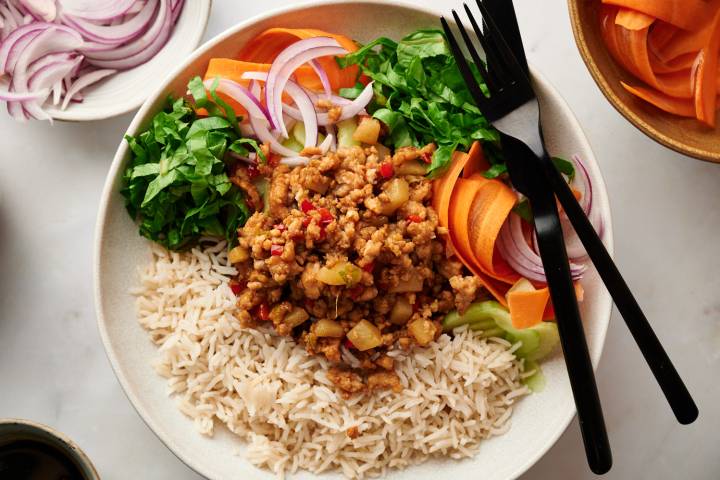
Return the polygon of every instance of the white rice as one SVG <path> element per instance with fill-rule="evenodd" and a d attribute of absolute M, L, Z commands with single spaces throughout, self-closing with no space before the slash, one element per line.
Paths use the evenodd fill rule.
<path fill-rule="evenodd" d="M 458 330 L 453 337 L 445 335 L 426 349 L 415 349 L 409 354 L 395 350 L 396 369 L 405 391 L 398 393 L 388 391 L 342 400 L 326 376 L 327 360 L 307 354 L 303 347 L 270 332 L 242 328 L 234 316 L 235 298 L 227 282 L 235 270 L 227 266 L 225 243 L 211 243 L 187 253 L 169 253 L 154 244 L 152 261 L 141 273 L 141 287 L 135 290 L 139 320 L 159 348 L 156 370 L 168 379 L 169 393 L 177 399 L 179 410 L 192 419 L 200 433 L 211 436 L 216 425 L 222 424 L 247 442 L 246 458 L 255 465 L 268 468 L 279 476 L 302 469 L 317 473 L 337 469 L 350 478 L 384 475 L 389 468 L 403 468 L 435 456 L 458 459 L 474 455 L 482 440 L 507 431 L 514 403 L 529 391 L 520 382 L 522 364 L 513 356 L 511 344 L 501 339 L 483 340 L 470 330 Z M 345 434 L 353 426 L 361 433 L 354 441 Z M 352 354 L 344 349 L 343 357 L 352 363 Z"/>

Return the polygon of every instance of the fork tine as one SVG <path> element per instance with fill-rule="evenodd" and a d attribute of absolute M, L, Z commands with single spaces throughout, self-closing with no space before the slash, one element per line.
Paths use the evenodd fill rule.
<path fill-rule="evenodd" d="M 441 17 L 441 23 L 450 47 L 465 82 L 478 107 L 485 116 L 490 116 L 490 105 L 475 78 L 460 47 L 445 18 Z M 481 63 L 478 68 L 482 67 L 481 74 L 482 75 L 484 68 Z"/>
<path fill-rule="evenodd" d="M 493 36 L 494 47 L 497 47 L 496 51 L 503 61 L 506 66 L 510 71 L 513 78 L 518 84 L 526 89 L 532 90 L 530 83 L 521 66 L 518 62 L 486 7 L 482 2 L 478 2 L 478 7 L 480 8 L 484 23 L 488 26 L 490 36 Z"/>
<path fill-rule="evenodd" d="M 526 55 L 513 2 L 513 0 L 476 0 L 476 3 L 482 3 L 486 10 L 491 13 L 495 23 L 502 29 L 504 39 L 511 49 L 526 75 L 529 77 L 529 72 Z M 483 26 L 486 27 L 486 22 L 483 22 Z"/>
<path fill-rule="evenodd" d="M 471 25 L 483 48 L 486 55 L 488 72 L 494 84 L 492 90 L 496 91 L 499 90 L 499 86 L 507 82 L 502 78 L 504 73 L 500 70 L 501 65 L 497 56 L 497 50 L 492 47 L 493 39 L 488 35 L 483 33 L 473 15 L 467 4 L 463 3 L 464 9 L 470 21 Z M 456 15 L 456 22 L 460 22 Z M 476 63 L 477 63 L 477 59 L 473 58 Z M 464 33 L 464 28 L 460 31 Z M 491 87 L 489 83 L 487 87 Z M 467 38 L 465 41 L 468 42 Z"/>
<path fill-rule="evenodd" d="M 486 68 L 471 40 L 465 27 L 460 18 L 455 10 L 452 10 L 452 14 L 460 32 L 464 42 L 475 64 L 478 68 L 490 91 L 492 92 L 497 90 L 497 85 L 501 83 L 490 68 Z M 483 49 L 486 50 L 486 43 L 484 37 L 481 32 L 477 36 Z M 476 29 L 476 35 L 478 32 Z"/>

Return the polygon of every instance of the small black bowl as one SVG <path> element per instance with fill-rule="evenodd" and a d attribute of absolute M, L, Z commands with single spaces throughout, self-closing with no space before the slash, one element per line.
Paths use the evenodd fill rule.
<path fill-rule="evenodd" d="M 101 480 L 90 460 L 80 448 L 69 438 L 47 426 L 31 421 L 16 419 L 0 419 L 0 478 L 11 478 L 15 480 L 25 480 L 25 478 L 61 478 L 69 480 Z"/>

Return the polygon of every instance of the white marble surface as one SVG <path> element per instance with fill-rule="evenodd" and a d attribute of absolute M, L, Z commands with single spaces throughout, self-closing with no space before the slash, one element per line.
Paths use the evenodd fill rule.
<path fill-rule="evenodd" d="M 720 225 L 720 166 L 691 160 L 655 144 L 633 128 L 605 102 L 584 67 L 574 45 L 564 1 L 515 0 L 530 59 L 559 88 L 585 128 L 605 176 L 613 208 L 616 237 L 616 259 L 699 404 L 701 417 L 692 427 L 677 425 L 618 314 L 614 315 L 597 377 L 616 463 L 607 479 L 671 479 L 700 480 L 720 478 L 720 459 L 718 452 L 720 339 L 720 256 L 717 248 Z M 0 113 L 0 373 L 0 417 L 23 417 L 50 424 L 74 438 L 92 458 L 104 480 L 200 478 L 173 456 L 141 421 L 121 391 L 107 362 L 95 325 L 91 265 L 94 222 L 102 184 L 114 152 L 131 116 L 90 124 L 16 124 Z M 522 480 L 593 478 L 584 461 L 578 426 L 575 421 L 554 447 Z M 206 39 L 240 20 L 287 3 L 280 0 L 259 2 L 215 0 Z M 420 3 L 448 8 L 461 6 L 459 1 L 424 0 Z"/>

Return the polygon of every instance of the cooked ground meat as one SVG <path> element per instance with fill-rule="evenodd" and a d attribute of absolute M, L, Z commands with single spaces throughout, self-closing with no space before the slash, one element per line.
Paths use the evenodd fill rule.
<path fill-rule="evenodd" d="M 243 290 L 238 294 L 239 318 L 245 325 L 254 326 L 269 322 L 280 335 L 290 335 L 305 345 L 308 352 L 324 356 L 339 367 L 330 369 L 328 376 L 344 394 L 350 394 L 383 388 L 400 389 L 399 380 L 393 371 L 394 361 L 384 353 L 394 348 L 410 349 L 415 345 L 425 346 L 441 334 L 440 320 L 452 309 L 463 310 L 483 292 L 480 283 L 457 261 L 448 257 L 437 215 L 431 206 L 432 181 L 420 175 L 397 175 L 392 167 L 408 162 L 425 162 L 435 149 L 430 145 L 420 149 L 406 147 L 381 159 L 375 147 L 343 149 L 321 156 L 315 151 L 306 152 L 311 158 L 306 166 L 292 168 L 282 165 L 263 172 L 270 180 L 266 202 L 252 199 L 258 209 L 239 232 L 239 243 L 234 256 L 239 274 L 235 282 Z M 246 186 L 249 176 L 240 167 L 234 178 L 237 184 Z M 248 193 L 251 198 L 258 193 L 248 186 Z"/>

